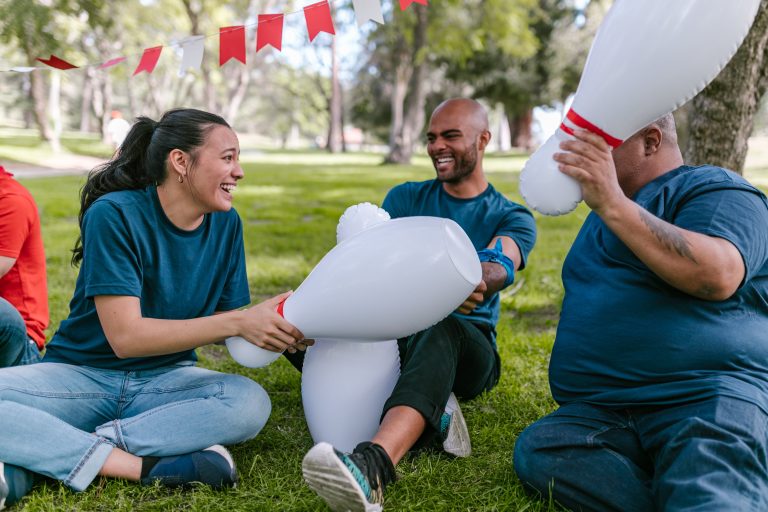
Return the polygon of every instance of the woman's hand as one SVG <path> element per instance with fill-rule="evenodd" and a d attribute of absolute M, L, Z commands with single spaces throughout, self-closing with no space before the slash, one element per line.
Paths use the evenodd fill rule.
<path fill-rule="evenodd" d="M 311 340 L 304 340 L 304 335 L 295 327 L 276 312 L 279 304 L 290 296 L 292 292 L 286 292 L 249 308 L 241 311 L 239 333 L 242 337 L 257 346 L 264 349 L 279 352 L 286 350 L 294 353 L 296 349 L 305 350 Z"/>

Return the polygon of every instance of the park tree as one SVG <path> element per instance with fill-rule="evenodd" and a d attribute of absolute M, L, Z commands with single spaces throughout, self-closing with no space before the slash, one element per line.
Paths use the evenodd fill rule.
<path fill-rule="evenodd" d="M 575 7 L 571 0 L 539 0 L 527 14 L 529 25 L 536 39 L 535 51 L 528 54 L 514 54 L 505 51 L 492 39 L 481 49 L 475 52 L 465 61 L 447 62 L 447 76 L 455 82 L 472 84 L 474 96 L 493 105 L 501 104 L 508 120 L 511 146 L 529 150 L 533 148 L 532 128 L 533 110 L 536 106 L 561 104 L 567 96 L 575 91 L 583 64 L 598 23 L 602 18 L 598 9 L 600 2 L 593 2 L 585 13 Z"/>
<path fill-rule="evenodd" d="M 493 41 L 504 54 L 529 55 L 535 50 L 536 41 L 528 23 L 528 15 L 536 0 L 473 0 L 469 1 L 447 0 L 438 6 L 413 5 L 403 12 L 395 9 L 384 18 L 389 22 L 373 30 L 369 39 L 372 57 L 366 64 L 364 73 L 374 72 L 387 83 L 386 91 L 390 109 L 389 152 L 385 160 L 389 163 L 409 163 L 415 143 L 421 135 L 426 116 L 425 107 L 430 94 L 441 88 L 445 62 L 463 62 Z"/>
<path fill-rule="evenodd" d="M 726 67 L 703 91 L 696 96 L 688 107 L 687 125 L 688 129 L 688 140 L 685 151 L 685 161 L 693 165 L 708 163 L 724 167 L 742 173 L 748 147 L 748 141 L 753 129 L 755 116 L 768 86 L 768 0 L 762 0 L 753 26 L 739 49 Z"/>
<path fill-rule="evenodd" d="M 18 47 L 29 65 L 33 65 L 36 58 L 42 55 L 47 51 L 55 51 L 58 47 L 58 42 L 54 36 L 56 32 L 54 18 L 56 5 L 49 5 L 31 0 L 0 0 L 0 11 L 3 15 L 0 19 L 0 42 Z M 44 70 L 34 70 L 29 75 L 29 94 L 34 115 L 34 121 L 38 128 L 41 138 L 57 150 L 59 144 L 58 139 L 49 122 L 48 115 L 48 83 L 47 79 L 48 71 Z"/>

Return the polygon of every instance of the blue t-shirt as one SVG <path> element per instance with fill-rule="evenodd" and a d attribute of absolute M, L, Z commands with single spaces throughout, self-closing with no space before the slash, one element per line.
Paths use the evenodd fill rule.
<path fill-rule="evenodd" d="M 516 242 L 522 257 L 520 268 L 524 268 L 527 258 L 535 243 L 536 237 L 536 230 L 534 218 L 526 208 L 509 200 L 490 185 L 478 196 L 467 199 L 457 198 L 445 192 L 441 182 L 434 179 L 422 182 L 407 182 L 392 188 L 385 198 L 382 207 L 394 218 L 414 216 L 431 216 L 452 219 L 464 229 L 477 251 L 487 248 L 493 238 L 497 236 L 508 236 Z M 500 299 L 497 292 L 481 304 L 469 316 L 454 312 L 453 315 L 490 326 L 493 331 L 498 320 Z"/>
<path fill-rule="evenodd" d="M 593 212 L 588 216 L 566 258 L 562 274 L 565 296 L 549 369 L 550 384 L 553 396 L 558 403 L 583 401 L 616 408 L 643 405 L 675 404 L 724 395 L 750 401 L 768 411 L 768 204 L 764 195 L 738 175 L 720 168 L 683 166 L 653 180 L 636 194 L 634 201 L 655 216 L 680 228 L 728 240 L 740 251 L 746 270 L 745 279 L 733 296 L 723 301 L 701 300 L 677 290 L 659 278 L 624 245 Z"/>
<path fill-rule="evenodd" d="M 155 186 L 141 190 L 129 190 L 109 193 L 101 197 L 90 206 L 83 219 L 82 238 L 84 253 L 68 318 L 63 321 L 47 347 L 45 362 L 60 362 L 101 368 L 127 370 L 151 369 L 197 359 L 194 350 L 159 356 L 119 359 L 109 345 L 98 318 L 93 297 L 101 295 L 135 296 L 140 298 L 142 316 L 147 318 L 168 319 L 191 319 L 241 307 L 251 302 L 246 273 L 241 221 L 235 210 L 207 214 L 199 227 L 190 231 L 180 230 L 167 218 L 160 204 Z"/>

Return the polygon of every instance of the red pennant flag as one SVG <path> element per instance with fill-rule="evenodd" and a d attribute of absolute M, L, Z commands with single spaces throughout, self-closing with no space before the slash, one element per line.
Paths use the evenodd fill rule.
<path fill-rule="evenodd" d="M 78 67 L 51 54 L 49 59 L 36 58 L 36 60 L 51 67 L 58 69 L 63 70 L 73 69 Z"/>
<path fill-rule="evenodd" d="M 220 27 L 220 53 L 219 64 L 222 66 L 231 59 L 233 58 L 244 64 L 246 63 L 245 31 L 243 26 Z"/>
<path fill-rule="evenodd" d="M 118 57 L 109 60 L 97 67 L 100 69 L 105 69 L 111 67 L 120 63 L 126 60 L 126 57 Z"/>
<path fill-rule="evenodd" d="M 321 32 L 326 32 L 333 35 L 335 33 L 329 5 L 327 0 L 322 1 L 305 7 L 304 11 L 310 42 Z"/>
<path fill-rule="evenodd" d="M 257 52 L 262 48 L 268 44 L 272 46 L 279 51 L 281 51 L 282 34 L 283 28 L 284 14 L 271 14 L 261 15 L 258 16 L 257 41 Z"/>
<path fill-rule="evenodd" d="M 141 59 L 132 76 L 134 76 L 145 70 L 148 74 L 152 73 L 158 61 L 163 48 L 163 46 L 159 46 L 145 49 Z"/>
<path fill-rule="evenodd" d="M 402 11 L 403 11 L 413 3 L 417 3 L 423 5 L 428 5 L 428 0 L 399 0 L 400 7 Z"/>

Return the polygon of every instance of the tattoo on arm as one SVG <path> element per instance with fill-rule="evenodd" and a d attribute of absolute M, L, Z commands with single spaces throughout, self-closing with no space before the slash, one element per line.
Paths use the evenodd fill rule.
<path fill-rule="evenodd" d="M 641 218 L 651 232 L 664 247 L 693 262 L 698 263 L 691 250 L 690 244 L 680 232 L 673 226 L 659 219 L 640 207 L 639 209 Z"/>

